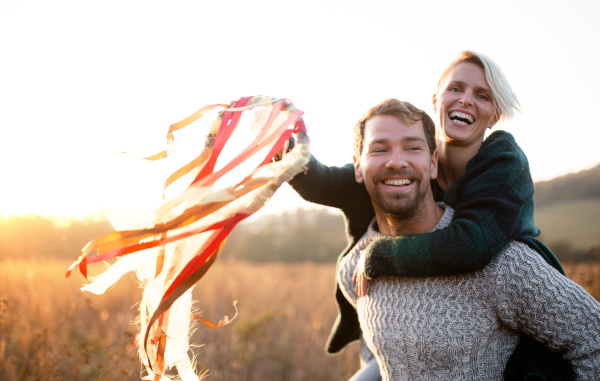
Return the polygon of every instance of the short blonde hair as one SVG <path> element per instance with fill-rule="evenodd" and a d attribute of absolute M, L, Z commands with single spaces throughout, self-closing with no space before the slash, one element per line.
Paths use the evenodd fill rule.
<path fill-rule="evenodd" d="M 507 79 L 500 68 L 495 62 L 485 55 L 469 51 L 461 51 L 453 62 L 451 62 L 441 76 L 437 84 L 436 95 L 440 91 L 442 86 L 448 77 L 457 65 L 464 62 L 472 63 L 482 68 L 493 96 L 493 101 L 496 114 L 500 120 L 511 120 L 514 116 L 514 110 L 519 111 L 520 104 Z"/>

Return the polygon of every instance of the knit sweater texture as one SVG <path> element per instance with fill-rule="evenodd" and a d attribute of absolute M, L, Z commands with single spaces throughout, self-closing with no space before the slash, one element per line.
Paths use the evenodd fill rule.
<path fill-rule="evenodd" d="M 562 352 L 565 358 L 572 363 L 580 380 L 600 380 L 600 304 L 579 286 L 560 274 L 529 247 L 519 242 L 510 242 L 492 262 L 482 270 L 465 275 L 415 278 L 382 276 L 371 282 L 367 297 L 357 297 L 352 278 L 357 263 L 369 244 L 375 240 L 389 237 L 374 230 L 374 219 L 367 232 L 341 261 L 338 274 L 338 281 L 345 296 L 357 310 L 365 342 L 378 361 L 383 380 L 502 380 L 505 367 L 523 332 L 540 341 L 553 350 Z M 434 231 L 450 225 L 454 211 L 448 207 Z"/>

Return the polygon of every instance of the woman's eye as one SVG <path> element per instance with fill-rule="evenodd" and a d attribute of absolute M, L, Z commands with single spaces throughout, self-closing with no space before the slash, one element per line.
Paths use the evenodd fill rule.
<path fill-rule="evenodd" d="M 478 98 L 482 100 L 486 100 L 487 102 L 488 98 L 486 95 L 481 94 L 477 96 L 479 97 Z"/>
<path fill-rule="evenodd" d="M 460 89 L 457 87 L 452 87 L 448 90 L 451 92 L 460 92 Z"/>

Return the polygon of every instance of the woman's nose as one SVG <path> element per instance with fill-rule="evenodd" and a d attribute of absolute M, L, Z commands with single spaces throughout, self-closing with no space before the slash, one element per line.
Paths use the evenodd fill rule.
<path fill-rule="evenodd" d="M 470 91 L 464 91 L 459 101 L 459 102 L 463 104 L 464 105 L 471 105 L 472 103 L 472 95 Z"/>

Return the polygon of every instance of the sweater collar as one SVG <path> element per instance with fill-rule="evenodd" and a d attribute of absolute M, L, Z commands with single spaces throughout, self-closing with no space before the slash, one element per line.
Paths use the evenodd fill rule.
<path fill-rule="evenodd" d="M 451 223 L 454 213 L 454 209 L 441 202 L 436 203 L 443 209 L 444 209 L 444 213 L 439 221 L 436 225 L 430 232 L 443 228 L 447 226 Z M 374 218 L 369 225 L 366 235 L 370 241 L 382 238 L 391 237 L 378 231 L 379 230 L 376 218 Z"/>

